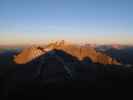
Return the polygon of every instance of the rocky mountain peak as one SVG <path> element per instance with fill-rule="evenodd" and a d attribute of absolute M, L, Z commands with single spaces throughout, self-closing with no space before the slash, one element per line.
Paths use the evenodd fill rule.
<path fill-rule="evenodd" d="M 84 60 L 82 59 L 87 58 L 92 59 L 90 60 L 94 63 L 105 64 L 120 64 L 117 60 L 112 58 L 112 57 L 109 56 L 104 53 L 96 51 L 94 48 L 88 47 L 90 48 L 86 47 L 83 47 L 71 44 L 66 42 L 67 41 L 61 40 L 63 41 L 56 41 L 58 42 L 48 44 L 46 47 L 33 47 L 25 49 L 16 56 L 14 60 L 16 63 L 21 64 L 29 62 L 38 57 L 52 50 L 61 50 L 75 57 L 80 60 Z"/>

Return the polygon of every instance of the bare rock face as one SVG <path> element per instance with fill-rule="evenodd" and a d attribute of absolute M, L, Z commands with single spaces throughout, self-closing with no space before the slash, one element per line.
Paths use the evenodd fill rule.
<path fill-rule="evenodd" d="M 39 48 L 35 47 L 30 47 L 32 48 L 27 48 L 22 51 L 21 53 L 14 57 L 14 61 L 18 64 L 25 64 L 38 57 L 45 53 L 46 52 L 41 51 Z"/>
<path fill-rule="evenodd" d="M 88 58 L 92 60 L 93 63 L 108 64 L 115 64 L 119 65 L 120 63 L 116 60 L 109 56 L 103 53 L 99 52 L 98 52 L 93 48 L 82 47 L 66 43 L 65 41 L 60 41 L 62 42 L 56 43 L 51 46 L 53 49 L 62 50 L 68 53 L 68 54 L 72 54 L 71 55 L 76 57 L 80 60 L 83 60 L 84 58 Z"/>
<path fill-rule="evenodd" d="M 77 46 L 73 44 L 69 43 L 67 43 L 63 40 L 61 41 L 49 44 L 44 48 L 42 47 L 32 47 L 24 50 L 19 54 L 15 57 L 14 61 L 18 64 L 24 64 L 31 61 L 36 58 L 46 53 L 47 52 L 51 51 L 49 50 L 55 50 L 53 49 L 60 50 L 61 50 L 79 59 L 80 60 L 84 60 L 84 58 L 88 58 L 92 60 L 91 61 L 94 63 L 105 64 L 118 64 L 116 65 L 120 64 L 119 62 L 111 57 L 106 55 L 106 54 L 99 52 L 97 52 L 94 48 L 88 47 L 83 47 Z"/>

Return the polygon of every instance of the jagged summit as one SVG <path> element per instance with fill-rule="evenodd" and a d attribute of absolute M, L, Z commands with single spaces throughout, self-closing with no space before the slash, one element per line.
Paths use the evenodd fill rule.
<path fill-rule="evenodd" d="M 24 64 L 31 61 L 36 58 L 52 50 L 61 50 L 71 55 L 76 57 L 80 60 L 82 60 L 87 57 L 92 60 L 93 63 L 108 64 L 121 64 L 118 61 L 109 56 L 104 53 L 98 52 L 93 48 L 89 47 L 90 48 L 86 47 L 83 47 L 79 46 L 69 43 L 65 42 L 67 41 L 61 40 L 63 41 L 59 41 L 52 43 L 49 44 L 45 47 L 32 47 L 24 50 L 19 54 L 15 57 L 14 61 L 18 64 Z"/>
<path fill-rule="evenodd" d="M 69 45 L 72 45 L 72 43 L 67 42 L 69 41 L 62 40 L 60 41 L 53 42 L 48 44 L 47 47 L 50 47 L 48 48 L 53 47 L 57 47 Z"/>
<path fill-rule="evenodd" d="M 67 42 L 64 40 L 60 40 L 62 41 L 58 41 L 57 40 L 56 45 L 60 46 L 65 45 L 67 45 Z"/>

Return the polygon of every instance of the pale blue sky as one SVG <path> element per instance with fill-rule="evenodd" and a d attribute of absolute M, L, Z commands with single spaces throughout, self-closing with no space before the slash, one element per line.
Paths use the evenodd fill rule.
<path fill-rule="evenodd" d="M 82 42 L 87 41 L 93 43 L 118 43 L 129 44 L 127 43 L 133 44 L 133 0 L 0 0 L 0 44 L 5 44 L 34 43 L 41 43 L 45 42 L 49 40 L 57 40 L 64 39 L 76 42 Z"/>

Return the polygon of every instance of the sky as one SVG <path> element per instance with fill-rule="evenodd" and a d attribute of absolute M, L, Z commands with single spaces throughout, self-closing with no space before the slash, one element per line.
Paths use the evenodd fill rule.
<path fill-rule="evenodd" d="M 108 44 L 112 43 L 129 44 L 133 44 L 133 5 L 133 0 L 0 0 L 0 44 L 38 44 L 56 40 L 65 40 L 74 42 L 79 43 L 87 43 L 85 42 L 94 43 Z"/>

